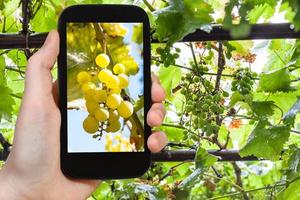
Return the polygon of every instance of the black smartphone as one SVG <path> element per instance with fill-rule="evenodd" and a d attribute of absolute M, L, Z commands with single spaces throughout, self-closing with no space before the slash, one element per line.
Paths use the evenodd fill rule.
<path fill-rule="evenodd" d="M 139 7 L 127 5 L 78 5 L 69 7 L 63 11 L 60 17 L 58 28 L 60 36 L 60 53 L 58 59 L 58 73 L 60 108 L 62 120 L 61 127 L 61 169 L 65 175 L 75 178 L 100 179 L 114 179 L 138 177 L 147 171 L 150 164 L 150 153 L 147 147 L 146 142 L 151 130 L 146 121 L 146 116 L 151 104 L 150 44 L 149 20 L 146 13 Z"/>

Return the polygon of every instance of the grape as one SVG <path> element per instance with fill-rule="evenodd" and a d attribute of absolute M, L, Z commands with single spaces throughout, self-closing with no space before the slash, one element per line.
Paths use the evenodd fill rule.
<path fill-rule="evenodd" d="M 86 106 L 87 110 L 90 114 L 94 114 L 96 109 L 100 106 L 99 105 L 97 102 L 93 101 L 86 101 Z"/>
<path fill-rule="evenodd" d="M 121 125 L 119 121 L 118 120 L 116 121 L 110 122 L 107 128 L 106 127 L 106 132 L 117 132 L 121 127 Z"/>
<path fill-rule="evenodd" d="M 121 93 L 121 89 L 119 88 L 112 88 L 111 90 L 110 88 L 109 94 L 120 94 Z"/>
<path fill-rule="evenodd" d="M 108 96 L 106 102 L 106 104 L 109 108 L 114 109 L 118 108 L 120 106 L 122 99 L 120 95 L 116 94 L 112 94 Z"/>
<path fill-rule="evenodd" d="M 98 78 L 102 83 L 106 83 L 112 75 L 112 72 L 110 70 L 106 69 L 102 69 L 98 74 Z"/>
<path fill-rule="evenodd" d="M 93 96 L 94 101 L 95 101 L 99 103 L 105 102 L 107 98 L 107 94 L 106 90 L 102 90 L 104 89 L 100 90 L 96 90 L 95 93 L 94 98 Z"/>
<path fill-rule="evenodd" d="M 118 75 L 119 81 L 119 86 L 120 88 L 124 88 L 128 87 L 129 83 L 128 76 L 124 74 L 120 74 Z"/>
<path fill-rule="evenodd" d="M 77 81 L 80 85 L 85 83 L 90 82 L 92 77 L 91 76 L 88 72 L 84 71 L 80 72 L 77 74 Z"/>
<path fill-rule="evenodd" d="M 113 68 L 113 72 L 116 74 L 121 74 L 125 72 L 125 66 L 123 64 L 120 63 L 116 64 Z"/>
<path fill-rule="evenodd" d="M 93 89 L 88 89 L 84 94 L 84 98 L 88 101 L 94 100 L 94 95 L 95 97 L 96 91 Z"/>
<path fill-rule="evenodd" d="M 119 88 L 119 82 L 120 82 L 118 77 L 115 75 L 111 75 L 113 76 L 109 77 L 106 83 L 106 86 L 109 88 Z"/>
<path fill-rule="evenodd" d="M 83 127 L 86 132 L 92 134 L 97 132 L 99 128 L 99 124 L 98 122 L 94 117 L 89 115 L 83 122 Z"/>
<path fill-rule="evenodd" d="M 95 118 L 100 122 L 103 122 L 107 120 L 109 116 L 109 113 L 107 109 L 98 107 L 95 111 L 94 116 L 95 114 Z"/>
<path fill-rule="evenodd" d="M 109 122 L 111 122 L 119 120 L 119 116 L 117 111 L 116 110 L 112 111 L 114 110 L 110 110 L 109 113 L 108 123 Z"/>
<path fill-rule="evenodd" d="M 124 118 L 129 118 L 133 113 L 133 105 L 128 101 L 122 101 L 118 108 L 117 109 L 120 116 Z"/>
<path fill-rule="evenodd" d="M 85 94 L 88 90 L 92 89 L 92 90 L 96 89 L 96 85 L 94 83 L 90 82 L 83 84 L 81 88 L 82 92 Z"/>
<path fill-rule="evenodd" d="M 106 54 L 102 53 L 103 54 L 99 54 L 96 58 L 95 61 L 98 66 L 102 68 L 106 68 L 109 64 L 110 63 L 110 59 L 109 58 Z"/>

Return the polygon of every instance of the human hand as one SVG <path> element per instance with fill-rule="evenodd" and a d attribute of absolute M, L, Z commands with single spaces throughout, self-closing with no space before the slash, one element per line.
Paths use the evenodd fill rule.
<path fill-rule="evenodd" d="M 61 119 L 60 112 L 57 106 L 58 99 L 57 88 L 57 83 L 52 82 L 51 70 L 56 60 L 59 50 L 59 36 L 57 31 L 51 31 L 48 36 L 42 48 L 29 59 L 26 70 L 25 85 L 25 89 L 19 115 L 16 123 L 13 146 L 12 150 L 3 169 L 0 172 L 0 199 L 85 199 L 91 194 L 100 182 L 97 180 L 87 180 L 71 179 L 64 176 L 61 171 L 60 164 L 60 129 Z M 162 102 L 165 97 L 165 93 L 157 77 L 152 74 L 152 90 L 151 92 L 153 104 L 147 115 L 147 123 L 151 126 L 157 126 L 161 124 L 165 115 L 165 111 Z M 154 132 L 149 138 L 147 142 L 149 149 L 153 152 L 159 151 L 166 145 L 167 141 L 166 135 L 162 132 Z"/>

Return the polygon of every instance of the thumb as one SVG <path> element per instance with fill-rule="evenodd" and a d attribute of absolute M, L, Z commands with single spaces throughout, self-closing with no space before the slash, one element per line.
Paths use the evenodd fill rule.
<path fill-rule="evenodd" d="M 40 102 L 44 104 L 53 102 L 49 102 L 49 99 L 54 102 L 52 94 L 52 79 L 51 70 L 55 62 L 59 52 L 59 36 L 57 31 L 51 31 L 48 35 L 42 47 L 33 55 L 31 57 L 28 61 L 25 77 L 25 83 L 24 104 L 31 102 L 34 106 Z"/>

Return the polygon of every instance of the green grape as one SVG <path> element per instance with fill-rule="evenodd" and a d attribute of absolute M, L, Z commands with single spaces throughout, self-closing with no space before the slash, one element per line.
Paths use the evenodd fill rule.
<path fill-rule="evenodd" d="M 129 80 L 127 75 L 123 74 L 119 74 L 118 76 L 119 80 L 119 87 L 123 89 L 124 88 L 128 87 L 129 83 Z"/>
<path fill-rule="evenodd" d="M 127 118 L 128 118 L 133 114 L 134 108 L 133 110 L 133 105 L 128 101 L 122 101 L 118 108 L 117 109 L 120 116 L 126 119 Z"/>
<path fill-rule="evenodd" d="M 96 93 L 96 90 L 94 89 L 88 89 L 84 94 L 84 98 L 88 101 L 94 100 L 94 97 Z"/>
<path fill-rule="evenodd" d="M 106 90 L 100 89 L 102 90 L 96 90 L 94 96 L 93 95 L 93 100 L 99 103 L 103 103 L 106 102 L 107 97 L 107 93 Z"/>
<path fill-rule="evenodd" d="M 113 68 L 113 72 L 116 74 L 121 74 L 125 73 L 125 66 L 123 64 L 120 63 L 116 64 Z"/>
<path fill-rule="evenodd" d="M 99 105 L 97 102 L 93 101 L 86 101 L 85 105 L 86 105 L 87 110 L 90 114 L 94 114 L 96 109 L 100 106 Z"/>
<path fill-rule="evenodd" d="M 122 99 L 120 95 L 116 94 L 111 94 L 107 97 L 106 104 L 107 106 L 112 109 L 115 109 L 119 107 L 121 103 Z"/>
<path fill-rule="evenodd" d="M 109 115 L 108 122 L 111 122 L 119 120 L 119 115 L 117 111 L 115 110 L 109 110 Z"/>
<path fill-rule="evenodd" d="M 109 79 L 109 78 L 113 76 L 112 72 L 110 70 L 106 69 L 102 69 L 98 74 L 98 78 L 102 83 L 106 83 Z"/>
<path fill-rule="evenodd" d="M 100 54 L 96 57 L 95 61 L 98 66 L 102 68 L 106 68 L 109 64 L 110 63 L 110 59 L 109 59 L 108 55 L 107 55 L 103 53 L 101 54 Z"/>
<path fill-rule="evenodd" d="M 118 120 L 110 122 L 107 128 L 106 127 L 106 132 L 116 132 L 120 130 L 121 126 L 120 122 L 118 121 L 120 120 Z"/>
<path fill-rule="evenodd" d="M 89 115 L 83 122 L 83 129 L 88 133 L 93 134 L 97 132 L 99 128 L 99 124 L 97 120 L 92 116 Z"/>
<path fill-rule="evenodd" d="M 88 83 L 84 83 L 81 88 L 81 89 L 84 94 L 89 90 L 95 90 L 96 89 L 96 85 L 95 84 L 91 82 L 86 82 Z"/>
<path fill-rule="evenodd" d="M 88 72 L 84 71 L 80 72 L 77 74 L 77 81 L 80 85 L 90 82 L 92 77 L 91 76 Z"/>
<path fill-rule="evenodd" d="M 98 107 L 95 111 L 94 116 L 95 114 L 95 118 L 100 122 L 103 122 L 107 120 L 109 116 L 109 113 L 107 109 Z"/>
<path fill-rule="evenodd" d="M 120 82 L 118 77 L 119 76 L 113 75 L 111 77 L 110 76 L 106 82 L 106 86 L 109 88 L 119 88 L 119 84 Z"/>

